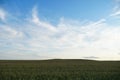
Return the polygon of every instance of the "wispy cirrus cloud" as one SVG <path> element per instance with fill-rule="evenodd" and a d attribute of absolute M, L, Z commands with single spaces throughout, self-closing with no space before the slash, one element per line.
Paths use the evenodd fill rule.
<path fill-rule="evenodd" d="M 120 10 L 119 10 L 117 11 L 116 11 L 112 14 L 110 15 L 113 16 L 120 16 Z"/>
<path fill-rule="evenodd" d="M 16 38 L 21 37 L 23 36 L 22 32 L 16 30 L 7 25 L 1 25 L 0 30 L 1 33 L 0 36 L 2 39 L 12 39 Z"/>
<path fill-rule="evenodd" d="M 6 17 L 6 13 L 1 7 L 0 9 L 0 20 L 4 21 Z"/>
<path fill-rule="evenodd" d="M 115 57 L 119 54 L 114 54 L 117 53 L 118 53 L 120 45 L 120 31 L 120 27 L 112 26 L 107 23 L 107 19 L 101 19 L 97 21 L 89 21 L 83 24 L 82 22 L 78 21 L 70 20 L 70 21 L 62 17 L 58 23 L 59 24 L 54 25 L 46 21 L 41 20 L 39 17 L 38 12 L 39 14 L 37 7 L 33 7 L 31 16 L 29 16 L 29 20 L 25 20 L 24 24 L 16 23 L 19 25 L 13 26 L 14 22 L 10 24 L 7 22 L 4 24 L 0 24 L 0 48 L 3 50 L 0 50 L 1 53 L 5 53 L 4 54 L 0 54 L 0 56 L 3 56 L 5 58 L 9 58 L 8 54 L 9 56 L 11 53 L 11 59 L 14 58 L 14 60 L 16 55 L 20 60 L 24 55 L 24 59 L 26 58 L 25 56 L 29 57 L 26 59 L 42 59 L 41 56 L 47 56 L 51 58 L 82 58 L 82 56 L 90 56 L 91 58 L 91 55 L 98 56 L 100 60 L 101 59 L 104 59 L 104 56 L 108 56 L 108 58 L 112 56 Z M 0 18 L 3 20 L 6 18 Z M 21 20 L 22 22 L 22 19 L 18 19 Z M 35 54 L 35 56 L 32 55 Z M 110 16 L 113 17 L 115 16 Z M 11 18 L 13 17 L 8 17 Z M 12 56 L 13 54 L 13 58 Z"/>
<path fill-rule="evenodd" d="M 38 13 L 36 5 L 32 10 L 32 22 L 39 26 L 47 29 L 52 31 L 56 31 L 56 28 L 52 25 L 51 24 L 40 20 L 38 16 Z"/>
<path fill-rule="evenodd" d="M 114 6 L 113 11 L 115 11 L 120 10 L 120 0 L 114 0 L 115 4 L 115 8 Z"/>
<path fill-rule="evenodd" d="M 113 13 L 109 16 L 120 16 L 120 0 L 115 0 L 116 5 L 115 6 L 113 9 Z"/>

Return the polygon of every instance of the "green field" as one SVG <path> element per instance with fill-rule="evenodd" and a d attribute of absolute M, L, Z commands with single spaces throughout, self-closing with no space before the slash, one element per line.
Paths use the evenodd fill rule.
<path fill-rule="evenodd" d="M 63 59 L 59 60 L 60 59 L 55 59 L 53 60 L 20 60 L 1 60 L 0 63 L 0 80 L 120 80 L 120 61 L 100 61 L 82 60 L 67 60 Z"/>

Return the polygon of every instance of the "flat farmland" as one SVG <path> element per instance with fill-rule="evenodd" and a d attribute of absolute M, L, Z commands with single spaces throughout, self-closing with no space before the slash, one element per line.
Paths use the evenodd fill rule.
<path fill-rule="evenodd" d="M 120 61 L 99 61 L 89 60 L 71 59 L 55 59 L 51 60 L 0 60 L 0 80 L 120 80 Z"/>

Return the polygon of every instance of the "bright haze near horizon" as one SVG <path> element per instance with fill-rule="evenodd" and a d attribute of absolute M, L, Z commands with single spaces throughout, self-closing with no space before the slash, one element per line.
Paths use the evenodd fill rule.
<path fill-rule="evenodd" d="M 61 59 L 85 59 L 106 60 L 120 60 L 120 0 L 0 0 L 0 60 L 4 60 L 8 59 L 13 60 L 17 59 L 24 60 L 35 60 L 60 58 Z"/>

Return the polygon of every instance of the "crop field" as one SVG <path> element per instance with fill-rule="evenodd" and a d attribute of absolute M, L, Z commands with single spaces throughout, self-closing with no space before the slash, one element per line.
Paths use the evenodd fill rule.
<path fill-rule="evenodd" d="M 120 80 L 120 61 L 99 61 L 85 60 L 81 60 L 77 59 L 75 60 L 69 59 L 71 60 L 63 59 L 55 59 L 51 60 L 1 60 L 0 63 L 0 80 Z"/>

